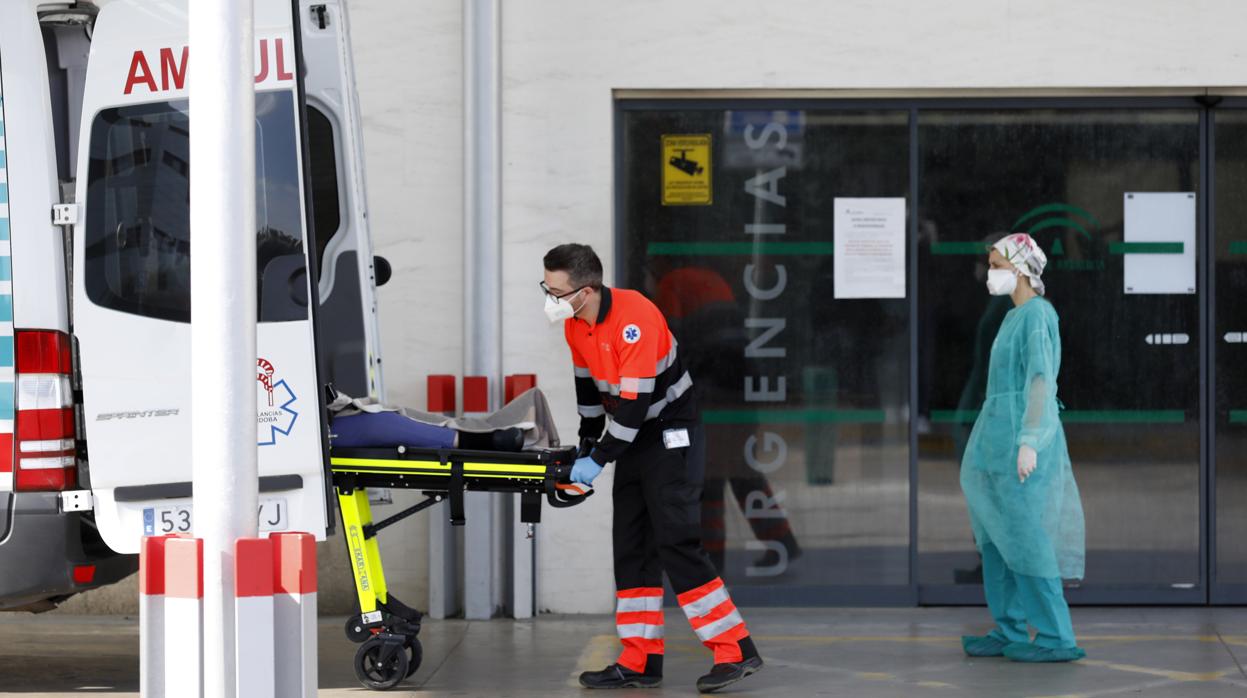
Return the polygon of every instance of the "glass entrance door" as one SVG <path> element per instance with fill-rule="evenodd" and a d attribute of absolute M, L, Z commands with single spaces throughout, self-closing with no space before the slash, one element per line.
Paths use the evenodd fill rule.
<path fill-rule="evenodd" d="M 1205 299 L 1198 281 L 1201 179 L 1201 110 L 1188 101 L 1183 108 L 1060 108 L 919 110 L 919 249 L 918 564 L 919 600 L 924 603 L 976 602 L 981 599 L 981 572 L 958 479 L 960 460 L 984 394 L 990 345 L 1012 301 L 987 295 L 985 288 L 985 246 L 1010 231 L 1031 232 L 1048 254 L 1047 295 L 1060 316 L 1064 349 L 1059 384 L 1063 423 L 1086 514 L 1087 577 L 1067 594 L 1074 603 L 1202 602 L 1205 594 L 1201 541 L 1201 304 Z"/>
<path fill-rule="evenodd" d="M 1212 208 L 1214 297 L 1212 331 L 1213 434 L 1214 454 L 1211 483 L 1212 526 L 1211 603 L 1247 603 L 1247 483 L 1247 308 L 1243 300 L 1247 292 L 1247 111 L 1240 102 L 1212 110 L 1213 177 L 1214 199 Z"/>

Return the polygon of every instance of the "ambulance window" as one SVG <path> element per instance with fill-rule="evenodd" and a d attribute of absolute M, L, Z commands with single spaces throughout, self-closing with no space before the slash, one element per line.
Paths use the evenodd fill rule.
<path fill-rule="evenodd" d="M 120 311 L 186 323 L 190 317 L 189 142 L 187 103 L 182 100 L 105 109 L 95 117 L 92 127 L 87 200 L 84 271 L 86 291 L 93 303 Z M 303 264 L 302 226 L 292 93 L 284 91 L 256 94 L 256 191 L 258 308 L 260 321 L 299 319 L 306 316 L 306 300 L 292 298 L 292 283 Z"/>
<path fill-rule="evenodd" d="M 316 243 L 318 268 L 323 268 L 323 259 L 325 247 L 338 231 L 341 221 L 339 182 L 336 158 L 336 148 L 332 123 L 326 115 L 314 106 L 308 104 L 309 165 L 313 198 L 313 232 Z"/>

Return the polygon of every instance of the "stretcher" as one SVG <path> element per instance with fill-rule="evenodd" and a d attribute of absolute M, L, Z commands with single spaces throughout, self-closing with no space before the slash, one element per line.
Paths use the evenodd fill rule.
<path fill-rule="evenodd" d="M 451 449 L 398 448 L 331 448 L 331 468 L 361 612 L 347 619 L 346 632 L 348 639 L 360 644 L 354 660 L 356 676 L 365 687 L 380 690 L 390 689 L 418 670 L 423 657 L 418 635 L 423 614 L 399 601 L 387 588 L 377 537 L 380 531 L 445 500 L 451 525 L 465 524 L 464 496 L 466 492 L 519 493 L 521 521 L 531 525 L 540 522 L 542 501 L 556 508 L 574 507 L 593 493 L 570 483 L 569 476 L 577 454 L 575 447 L 516 453 Z M 366 489 L 372 487 L 421 490 L 426 499 L 383 520 L 374 522 Z"/>

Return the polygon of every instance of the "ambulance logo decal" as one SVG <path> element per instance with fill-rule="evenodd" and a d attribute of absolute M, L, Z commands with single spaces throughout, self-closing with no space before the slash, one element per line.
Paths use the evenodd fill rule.
<path fill-rule="evenodd" d="M 624 341 L 629 344 L 633 344 L 640 340 L 641 336 L 641 332 L 638 326 L 634 324 L 630 324 L 625 327 L 622 334 Z"/>
<path fill-rule="evenodd" d="M 262 388 L 257 395 L 258 446 L 275 445 L 279 436 L 288 436 L 292 431 L 299 413 L 291 407 L 298 399 L 284 378 L 275 382 L 276 370 L 273 364 L 264 358 L 258 358 L 257 363 L 257 379 Z"/>

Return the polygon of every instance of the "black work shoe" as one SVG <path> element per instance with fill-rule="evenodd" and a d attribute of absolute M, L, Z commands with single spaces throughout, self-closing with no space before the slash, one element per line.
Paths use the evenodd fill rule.
<path fill-rule="evenodd" d="M 697 679 L 697 689 L 703 693 L 713 692 L 732 684 L 760 670 L 763 666 L 763 662 L 760 656 L 755 655 L 744 659 L 738 663 L 722 663 L 713 665 L 709 673 Z"/>
<path fill-rule="evenodd" d="M 658 688 L 662 682 L 662 675 L 649 675 L 636 672 L 617 664 L 613 664 L 600 671 L 585 671 L 578 678 L 582 687 L 593 689 L 650 688 Z"/>

